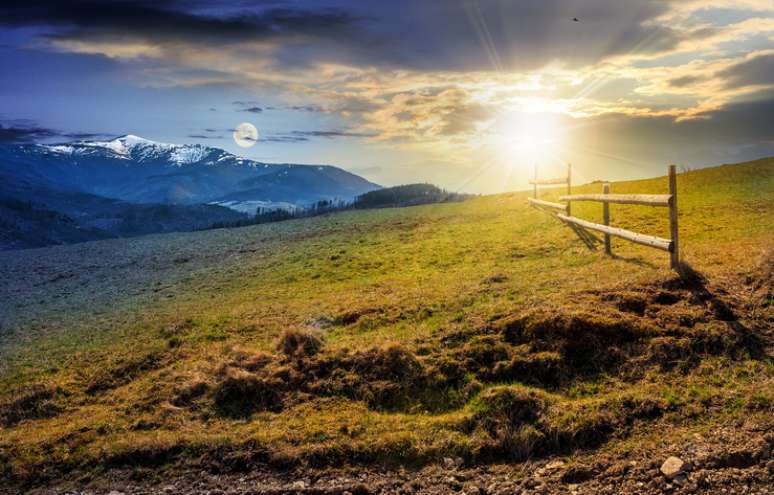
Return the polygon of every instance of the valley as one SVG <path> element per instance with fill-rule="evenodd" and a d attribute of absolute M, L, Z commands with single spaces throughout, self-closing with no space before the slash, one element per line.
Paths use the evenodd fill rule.
<path fill-rule="evenodd" d="M 0 145 L 0 249 L 22 249 L 108 238 L 130 237 L 152 233 L 200 230 L 221 223 L 237 222 L 255 214 L 257 209 L 302 209 L 320 200 L 352 201 L 355 197 L 381 187 L 358 176 L 333 166 L 261 163 L 231 154 L 221 149 L 196 145 L 178 145 L 154 142 L 134 135 L 126 135 L 107 141 L 82 141 L 53 145 Z"/>

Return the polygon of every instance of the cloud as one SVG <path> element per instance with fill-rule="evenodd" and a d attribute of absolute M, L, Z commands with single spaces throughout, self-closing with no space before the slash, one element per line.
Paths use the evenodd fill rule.
<path fill-rule="evenodd" d="M 319 105 L 312 104 L 304 105 L 294 105 L 284 104 L 282 105 L 273 105 L 264 107 L 264 110 L 272 111 L 281 110 L 301 111 L 306 112 L 310 112 L 321 113 L 329 111 Z"/>
<path fill-rule="evenodd" d="M 373 133 L 356 132 L 336 130 L 317 130 L 315 131 L 292 131 L 291 134 L 296 136 L 311 137 L 335 138 L 342 137 L 374 137 Z"/>
<path fill-rule="evenodd" d="M 296 111 L 314 112 L 317 113 L 325 112 L 325 109 L 319 105 L 313 105 L 291 105 L 283 107 L 283 108 Z"/>
<path fill-rule="evenodd" d="M 50 26 L 57 29 L 50 36 L 56 39 L 138 39 L 160 43 L 184 42 L 198 45 L 216 42 L 222 44 L 298 36 L 303 37 L 337 36 L 356 21 L 348 12 L 327 9 L 323 11 L 309 11 L 287 8 L 272 8 L 265 10 L 244 8 L 237 12 L 217 11 L 209 13 L 199 8 L 198 2 L 185 3 L 167 0 L 116 0 L 108 2 L 93 0 L 76 0 L 65 2 L 55 0 L 33 1 L 0 6 L 0 24 L 13 27 Z"/>
<path fill-rule="evenodd" d="M 50 129 L 29 125 L 0 124 L 0 143 L 23 143 L 34 142 L 47 139 L 58 136 L 58 133 Z"/>
<path fill-rule="evenodd" d="M 40 126 L 31 121 L 25 120 L 11 120 L 4 123 L 0 122 L 0 143 L 31 143 L 45 141 L 58 138 L 64 138 L 72 140 L 85 140 L 105 137 L 110 135 L 102 133 L 66 132 L 50 128 Z"/>
<path fill-rule="evenodd" d="M 367 2 L 337 2 L 338 8 L 316 5 L 300 8 L 261 3 L 238 3 L 229 8 L 197 2 L 115 0 L 107 3 L 95 0 L 26 2 L 0 7 L 0 25 L 33 27 L 47 32 L 47 38 L 65 49 L 125 58 L 152 57 L 174 61 L 180 52 L 212 47 L 233 59 L 255 60 L 254 50 L 258 50 L 274 68 L 294 68 L 328 64 L 430 71 L 513 70 L 537 69 L 556 60 L 573 67 L 587 66 L 616 55 L 666 52 L 683 42 L 713 35 L 713 28 L 682 29 L 672 24 L 653 22 L 668 12 L 675 1 L 641 2 L 618 0 L 589 0 L 572 3 L 556 0 L 537 2 L 505 2 L 498 0 L 454 2 L 420 2 L 413 0 L 396 0 L 387 4 Z M 582 22 L 572 22 L 573 17 L 582 18 Z"/>
<path fill-rule="evenodd" d="M 217 135 L 195 134 L 190 134 L 186 137 L 196 139 L 222 139 L 225 137 L 221 135 Z"/>
<path fill-rule="evenodd" d="M 284 133 L 272 133 L 262 137 L 258 140 L 265 142 L 282 143 L 299 143 L 308 142 L 315 138 L 333 139 L 340 138 L 366 138 L 375 137 L 374 133 L 337 130 L 313 130 L 309 131 L 303 130 L 295 130 Z"/>
<path fill-rule="evenodd" d="M 289 135 L 270 135 L 268 136 L 263 136 L 260 140 L 264 142 L 279 143 L 299 143 L 311 141 L 308 137 L 303 136 Z"/>
<path fill-rule="evenodd" d="M 262 113 L 263 111 L 264 110 L 260 107 L 254 106 L 253 107 L 249 107 L 241 110 L 239 110 L 243 112 L 258 113 Z"/>
<path fill-rule="evenodd" d="M 774 85 L 774 52 L 755 56 L 737 64 L 731 66 L 719 72 L 718 76 L 722 77 L 725 81 L 726 87 L 731 88 L 735 88 L 758 85 Z"/>
<path fill-rule="evenodd" d="M 681 88 L 692 85 L 695 83 L 703 81 L 707 79 L 707 75 L 686 75 L 670 79 L 667 81 L 670 86 L 674 87 Z"/>

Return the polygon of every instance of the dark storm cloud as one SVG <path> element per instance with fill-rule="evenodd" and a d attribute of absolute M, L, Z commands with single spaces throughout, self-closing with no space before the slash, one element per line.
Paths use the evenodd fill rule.
<path fill-rule="evenodd" d="M 755 85 L 767 85 L 774 84 L 774 54 L 766 54 L 751 58 L 720 71 L 718 75 L 725 79 L 727 88 L 734 88 Z"/>
<path fill-rule="evenodd" d="M 774 92 L 765 92 L 747 100 L 729 104 L 723 108 L 705 113 L 694 119 L 678 121 L 668 116 L 648 116 L 606 115 L 567 123 L 575 127 L 570 138 L 575 148 L 588 152 L 598 149 L 615 156 L 636 157 L 638 161 L 653 165 L 655 170 L 660 170 L 662 165 L 673 163 L 692 166 L 704 166 L 714 163 L 745 161 L 761 157 L 774 155 Z"/>
<path fill-rule="evenodd" d="M 9 26 L 53 26 L 61 29 L 53 36 L 68 39 L 82 39 L 114 37 L 119 38 L 128 36 L 160 42 L 179 42 L 202 43 L 215 41 L 225 43 L 258 40 L 287 35 L 302 36 L 337 36 L 354 23 L 355 19 L 347 12 L 330 10 L 320 11 L 305 11 L 286 8 L 273 8 L 268 10 L 244 9 L 237 13 L 225 11 L 219 12 L 197 13 L 188 9 L 196 7 L 197 3 L 164 0 L 150 1 L 116 0 L 112 1 L 78 0 L 70 1 L 42 0 L 0 6 L 0 23 Z"/>
<path fill-rule="evenodd" d="M 355 65 L 424 70 L 521 70 L 538 68 L 557 60 L 576 67 L 594 63 L 614 55 L 642 53 L 655 53 L 675 48 L 681 41 L 706 37 L 716 33 L 716 28 L 703 28 L 690 31 L 683 31 L 651 21 L 668 11 L 672 1 L 646 2 L 635 0 L 586 0 L 580 3 L 557 0 L 507 2 L 500 0 L 456 1 L 437 1 L 397 0 L 383 3 L 351 2 L 348 8 L 360 26 L 343 38 L 346 44 L 323 39 L 318 44 L 301 46 L 283 45 L 275 55 L 278 66 L 331 60 Z M 582 22 L 571 21 L 576 15 Z"/>
<path fill-rule="evenodd" d="M 98 133 L 67 132 L 40 126 L 31 121 L 23 120 L 12 120 L 4 123 L 0 122 L 0 143 L 32 143 L 54 139 L 85 140 L 106 137 L 108 134 Z"/>
<path fill-rule="evenodd" d="M 45 139 L 56 137 L 58 134 L 50 129 L 35 126 L 31 126 L 8 124 L 0 124 L 0 143 L 23 143 L 34 142 Z"/>
<path fill-rule="evenodd" d="M 630 0 L 589 0 L 571 3 L 558 0 L 535 2 L 505 2 L 498 0 L 447 2 L 407 0 L 379 3 L 340 0 L 308 4 L 302 8 L 276 8 L 276 4 L 240 2 L 204 8 L 205 4 L 173 1 L 113 1 L 79 0 L 68 2 L 49 0 L 0 7 L 0 25 L 51 28 L 50 37 L 74 40 L 115 40 L 140 39 L 159 44 L 179 44 L 228 43 L 263 40 L 278 40 L 273 57 L 277 67 L 307 65 L 318 62 L 339 62 L 365 66 L 397 67 L 430 70 L 530 69 L 542 66 L 554 60 L 562 60 L 573 66 L 593 63 L 612 55 L 631 53 L 651 53 L 672 48 L 683 40 L 708 36 L 714 32 L 712 28 L 683 32 L 650 21 L 669 9 L 671 1 L 645 2 Z"/>

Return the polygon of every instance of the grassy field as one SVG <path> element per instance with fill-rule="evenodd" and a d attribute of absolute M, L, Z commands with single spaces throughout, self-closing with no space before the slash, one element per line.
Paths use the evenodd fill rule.
<path fill-rule="evenodd" d="M 251 465 L 422 464 L 452 455 L 478 463 L 571 453 L 579 449 L 625 449 L 658 440 L 657 425 L 667 424 L 686 434 L 740 418 L 771 415 L 774 402 L 771 349 L 774 224 L 774 158 L 679 174 L 681 256 L 697 273 L 681 281 L 669 268 L 668 254 L 613 239 L 613 258 L 588 248 L 572 230 L 547 213 L 527 206 L 525 192 L 487 196 L 460 203 L 353 212 L 244 228 L 107 241 L 0 254 L 0 476 L 18 485 L 75 474 L 93 476 L 113 467 L 171 470 L 214 462 L 229 470 Z M 668 238 L 667 209 L 612 204 L 612 225 Z M 611 184 L 612 193 L 667 193 L 666 177 Z M 601 220 L 601 205 L 577 203 L 572 214 L 593 221 Z M 600 192 L 601 184 L 588 184 L 572 192 Z M 559 190 L 544 190 L 543 199 L 557 198 Z"/>

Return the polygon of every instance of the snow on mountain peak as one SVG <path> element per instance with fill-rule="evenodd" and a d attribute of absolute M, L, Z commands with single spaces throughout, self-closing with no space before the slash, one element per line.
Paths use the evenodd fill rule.
<path fill-rule="evenodd" d="M 122 158 L 128 159 L 133 158 L 140 160 L 160 159 L 165 158 L 178 165 L 193 163 L 201 160 L 207 155 L 207 148 L 200 145 L 179 145 L 157 142 L 131 134 L 127 134 L 108 141 L 82 141 L 75 143 L 81 147 L 106 149 Z"/>
<path fill-rule="evenodd" d="M 254 168 L 263 164 L 237 156 L 220 149 L 208 147 L 200 144 L 172 144 L 153 141 L 133 134 L 127 134 L 107 141 L 97 140 L 87 140 L 51 145 L 37 145 L 50 153 L 76 155 L 92 155 L 106 153 L 112 157 L 127 160 L 133 160 L 140 163 L 152 161 L 164 161 L 179 166 L 201 162 L 210 165 L 225 163 L 241 166 L 246 165 Z"/>
<path fill-rule="evenodd" d="M 126 135 L 122 136 L 115 139 L 112 141 L 119 141 L 125 145 L 131 147 L 139 145 L 151 145 L 155 146 L 159 145 L 166 146 L 172 146 L 164 143 L 160 143 L 150 140 L 131 134 Z"/>

